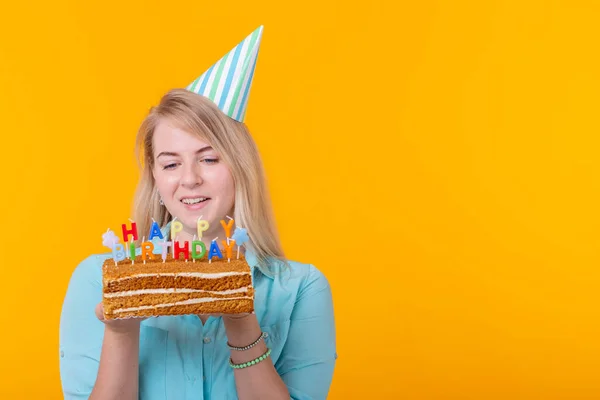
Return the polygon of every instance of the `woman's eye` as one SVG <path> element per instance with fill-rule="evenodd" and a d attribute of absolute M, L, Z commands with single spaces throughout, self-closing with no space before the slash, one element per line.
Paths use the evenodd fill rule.
<path fill-rule="evenodd" d="M 208 164 L 216 164 L 218 161 L 218 159 L 214 158 L 209 158 L 201 160 L 201 162 L 204 162 Z"/>
<path fill-rule="evenodd" d="M 174 163 L 166 165 L 162 168 L 165 170 L 172 169 L 177 165 Z"/>

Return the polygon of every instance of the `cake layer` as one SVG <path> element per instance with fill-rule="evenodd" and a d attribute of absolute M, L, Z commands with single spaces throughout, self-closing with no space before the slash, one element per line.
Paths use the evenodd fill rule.
<path fill-rule="evenodd" d="M 106 298 L 111 298 L 127 296 L 147 295 L 152 294 L 170 294 L 179 293 L 177 294 L 188 293 L 192 294 L 195 293 L 205 293 L 209 295 L 224 295 L 236 293 L 247 293 L 250 288 L 248 287 L 241 287 L 243 288 L 218 291 L 212 291 L 200 289 L 178 288 L 143 289 L 132 290 L 120 292 L 109 293 L 105 293 L 104 296 Z"/>
<path fill-rule="evenodd" d="M 191 299 L 228 299 L 249 297 L 251 298 L 253 294 L 253 288 L 245 287 L 243 292 L 239 291 L 234 293 L 230 291 L 216 292 L 208 292 L 200 291 L 184 293 L 173 293 L 173 292 L 162 294 L 146 294 L 124 295 L 112 297 L 106 297 L 111 294 L 105 295 L 103 303 L 106 310 L 110 311 L 122 308 L 129 308 L 143 306 L 154 306 L 158 304 L 171 303 L 178 303 L 187 301 Z"/>
<path fill-rule="evenodd" d="M 138 277 L 132 276 L 127 279 L 112 281 L 105 279 L 104 286 L 104 293 L 110 293 L 127 291 L 131 290 L 169 288 L 178 288 L 201 289 L 211 291 L 217 291 L 237 289 L 251 285 L 251 274 L 246 274 L 210 279 L 183 276 L 167 275 L 153 275 L 145 274 Z"/>
<path fill-rule="evenodd" d="M 116 309 L 110 313 L 105 311 L 105 317 L 108 319 L 138 317 L 146 317 L 170 315 L 197 314 L 195 315 L 206 314 L 226 314 L 249 313 L 254 311 L 252 298 L 243 297 L 245 298 L 207 301 L 201 303 L 185 304 L 173 304 L 166 303 L 155 306 L 145 306 L 129 308 Z"/>

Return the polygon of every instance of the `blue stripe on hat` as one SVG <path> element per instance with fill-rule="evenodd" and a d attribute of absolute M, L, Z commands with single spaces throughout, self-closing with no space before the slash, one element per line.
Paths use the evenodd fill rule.
<path fill-rule="evenodd" d="M 226 80 L 224 88 L 222 92 L 220 100 L 218 106 L 222 111 L 224 108 L 224 106 L 229 93 L 234 74 L 236 70 L 238 60 L 243 46 L 241 44 L 236 47 L 233 59 L 230 65 L 229 71 Z"/>
<path fill-rule="evenodd" d="M 244 92 L 243 98 L 236 120 L 240 121 L 244 120 L 242 118 L 242 113 L 245 113 L 245 108 L 246 110 L 248 96 L 253 77 L 254 72 L 258 55 L 258 49 L 255 51 L 257 52 L 256 57 L 252 66 L 251 72 Z"/>
<path fill-rule="evenodd" d="M 211 73 L 214 68 L 215 64 L 213 64 L 206 72 L 203 80 L 199 90 L 198 89 L 197 93 L 202 95 L 204 92 L 204 91 L 206 88 L 209 77 Z"/>

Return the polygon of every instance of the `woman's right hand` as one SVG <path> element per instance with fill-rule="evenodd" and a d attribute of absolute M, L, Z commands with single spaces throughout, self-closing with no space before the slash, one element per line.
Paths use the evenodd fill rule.
<path fill-rule="evenodd" d="M 108 320 L 104 318 L 104 309 L 101 301 L 95 308 L 95 312 L 96 316 L 100 321 L 104 323 L 107 328 L 115 332 L 123 333 L 134 332 L 139 331 L 141 321 L 147 318 L 137 317 L 128 318 L 120 319 L 112 319 Z"/>
<path fill-rule="evenodd" d="M 139 399 L 139 355 L 140 323 L 144 318 L 115 319 L 108 320 L 104 318 L 104 310 L 102 302 L 95 306 L 96 317 L 105 325 L 99 368 L 92 392 L 89 398 L 94 400 L 117 399 Z"/>

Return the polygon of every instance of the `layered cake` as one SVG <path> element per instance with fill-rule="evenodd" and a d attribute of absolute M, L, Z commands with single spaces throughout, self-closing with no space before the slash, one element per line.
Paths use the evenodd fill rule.
<path fill-rule="evenodd" d="M 208 259 L 194 260 L 173 259 L 170 254 L 164 260 L 159 257 L 152 259 L 144 260 L 138 255 L 134 260 L 126 259 L 116 262 L 112 259 L 107 259 L 102 266 L 103 282 L 103 305 L 106 319 L 189 314 L 212 314 L 216 313 L 229 314 L 253 312 L 253 300 L 254 290 L 252 286 L 251 271 L 243 255 L 232 259 L 214 257 L 209 264 Z"/>

